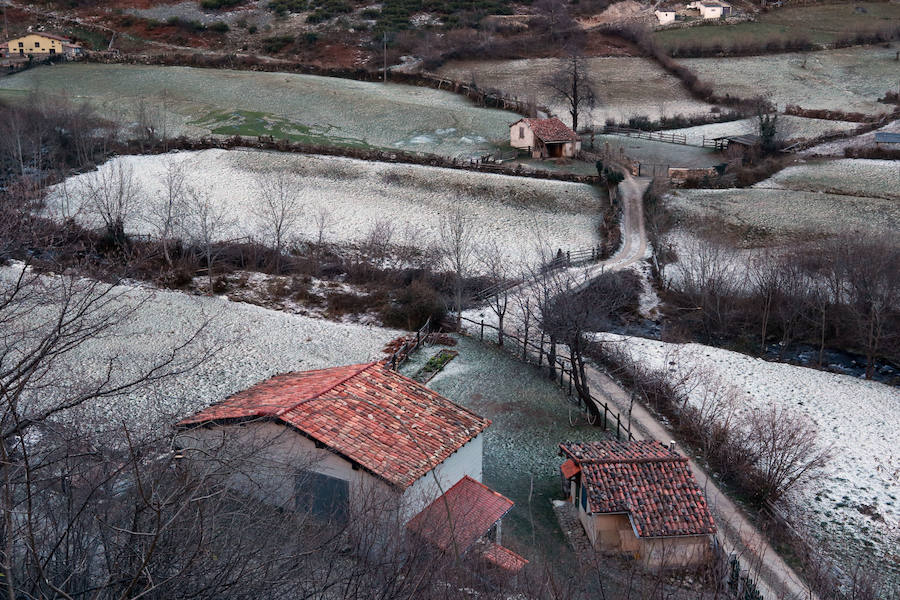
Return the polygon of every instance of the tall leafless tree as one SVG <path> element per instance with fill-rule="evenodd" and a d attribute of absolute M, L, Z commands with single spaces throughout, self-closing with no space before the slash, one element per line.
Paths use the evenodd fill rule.
<path fill-rule="evenodd" d="M 454 300 L 456 316 L 458 324 L 461 319 L 465 278 L 467 277 L 472 266 L 475 251 L 474 226 L 472 218 L 463 211 L 461 207 L 455 206 L 441 220 L 440 235 L 446 263 L 454 275 Z"/>
<path fill-rule="evenodd" d="M 571 118 L 572 130 L 578 131 L 579 119 L 581 115 L 594 109 L 597 102 L 597 95 L 594 80 L 586 60 L 577 48 L 568 48 L 566 57 L 560 60 L 558 68 L 554 69 L 553 73 L 545 82 L 546 87 L 551 91 L 555 99 L 564 104 Z"/>
<path fill-rule="evenodd" d="M 300 190 L 297 180 L 289 170 L 277 169 L 262 173 L 257 179 L 257 186 L 259 190 L 259 202 L 255 204 L 254 213 L 274 252 L 274 266 L 276 273 L 281 273 L 282 255 L 297 233 L 297 229 L 303 216 L 304 207 L 300 198 Z"/>
<path fill-rule="evenodd" d="M 134 177 L 133 168 L 121 159 L 110 163 L 89 174 L 83 179 L 80 194 L 89 211 L 103 223 L 106 233 L 114 243 L 121 246 L 126 243 L 126 227 L 134 216 L 141 199 L 141 191 Z"/>
<path fill-rule="evenodd" d="M 166 162 L 160 181 L 163 190 L 157 194 L 148 208 L 147 215 L 151 226 L 154 230 L 162 248 L 165 261 L 171 267 L 172 261 L 170 247 L 174 238 L 182 227 L 182 221 L 185 217 L 188 188 L 184 166 L 180 163 L 170 160 Z"/>
<path fill-rule="evenodd" d="M 184 227 L 187 235 L 193 244 L 199 248 L 206 262 L 208 281 L 208 294 L 213 294 L 213 266 L 218 257 L 222 242 L 227 241 L 223 238 L 231 228 L 233 221 L 229 215 L 226 208 L 212 199 L 208 193 L 192 188 L 188 188 L 187 195 L 187 205 L 185 223 Z"/>

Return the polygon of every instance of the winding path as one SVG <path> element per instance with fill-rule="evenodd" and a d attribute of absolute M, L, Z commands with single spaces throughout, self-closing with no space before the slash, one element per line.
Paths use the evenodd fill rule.
<path fill-rule="evenodd" d="M 773 549 L 766 538 L 754 525 L 737 505 L 721 490 L 707 472 L 679 447 L 678 452 L 687 457 L 699 484 L 704 491 L 719 528 L 719 538 L 726 553 L 734 552 L 741 557 L 743 568 L 753 568 L 757 585 L 766 600 L 818 600 L 793 570 Z M 580 282 L 575 289 L 584 289 L 595 278 L 605 272 L 624 269 L 640 263 L 646 258 L 648 246 L 643 215 L 643 196 L 650 182 L 648 178 L 635 178 L 626 172 L 624 180 L 618 188 L 623 207 L 622 245 L 613 256 L 578 273 Z M 637 439 L 654 439 L 666 443 L 676 436 L 640 403 L 631 404 L 631 395 L 607 375 L 595 366 L 586 366 L 586 376 L 591 389 L 599 391 L 622 414 L 631 414 L 632 432 Z M 510 291 L 510 295 L 536 295 L 535 283 L 525 283 Z M 504 327 L 509 333 L 515 333 L 517 325 L 522 324 L 521 314 L 507 315 Z M 510 306 L 517 308 L 522 303 L 513 301 Z"/>

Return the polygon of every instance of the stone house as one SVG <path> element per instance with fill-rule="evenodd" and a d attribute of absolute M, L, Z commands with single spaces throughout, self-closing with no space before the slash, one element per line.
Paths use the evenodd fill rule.
<path fill-rule="evenodd" d="M 498 529 L 501 513 L 479 501 L 479 497 L 504 498 L 481 484 L 483 433 L 490 421 L 454 403 L 426 387 L 387 368 L 383 363 L 375 362 L 274 376 L 176 423 L 176 448 L 190 469 L 203 469 L 228 460 L 228 484 L 283 509 L 308 511 L 318 517 L 351 523 L 375 523 L 391 536 L 435 502 L 459 503 L 457 526 L 479 541 Z M 470 480 L 478 493 L 457 494 L 473 487 Z M 438 527 L 436 519 L 429 519 L 432 528 Z M 467 548 L 476 544 L 467 537 Z"/>
<path fill-rule="evenodd" d="M 515 148 L 528 150 L 534 158 L 548 158 L 575 157 L 581 149 L 580 136 L 556 117 L 542 119 L 534 118 L 523 118 L 510 125 L 510 145 Z"/>
<path fill-rule="evenodd" d="M 68 38 L 48 33 L 30 33 L 24 36 L 10 40 L 0 47 L 0 57 L 26 57 L 30 56 L 41 57 L 56 55 L 64 55 L 68 57 L 74 57 L 82 55 L 82 47 Z"/>
<path fill-rule="evenodd" d="M 709 560 L 716 528 L 704 496 L 691 471 L 686 458 L 656 441 L 603 441 L 599 442 L 560 444 L 560 454 L 568 458 L 560 467 L 565 493 L 577 509 L 578 516 L 592 545 L 599 551 L 631 556 L 650 569 L 684 568 L 701 564 Z"/>

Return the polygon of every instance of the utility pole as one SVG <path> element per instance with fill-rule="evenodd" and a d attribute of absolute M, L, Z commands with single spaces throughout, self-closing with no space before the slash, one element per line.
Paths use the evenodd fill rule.
<path fill-rule="evenodd" d="M 387 80 L 387 67 L 386 44 L 386 29 L 383 32 L 383 80 L 386 84 Z"/>

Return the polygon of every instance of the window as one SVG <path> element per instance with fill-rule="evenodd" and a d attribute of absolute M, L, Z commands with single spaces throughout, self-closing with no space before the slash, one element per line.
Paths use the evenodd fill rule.
<path fill-rule="evenodd" d="M 39 41 L 35 41 L 34 44 L 35 48 L 40 48 L 40 43 Z"/>
<path fill-rule="evenodd" d="M 349 482 L 344 480 L 314 472 L 301 472 L 296 475 L 295 486 L 295 507 L 297 511 L 306 512 L 318 517 L 340 521 L 346 521 L 349 511 Z"/>
<path fill-rule="evenodd" d="M 587 490 L 585 486 L 581 486 L 581 506 L 583 510 L 587 513 L 588 512 L 587 503 Z"/>
<path fill-rule="evenodd" d="M 18 46 L 21 48 L 24 47 L 24 43 L 22 42 L 18 42 Z"/>
<path fill-rule="evenodd" d="M 519 139 L 523 139 L 525 137 L 524 132 L 524 126 L 520 126 L 519 129 Z"/>
<path fill-rule="evenodd" d="M 49 52 L 51 55 L 55 54 L 55 49 L 51 48 L 49 51 Z"/>

